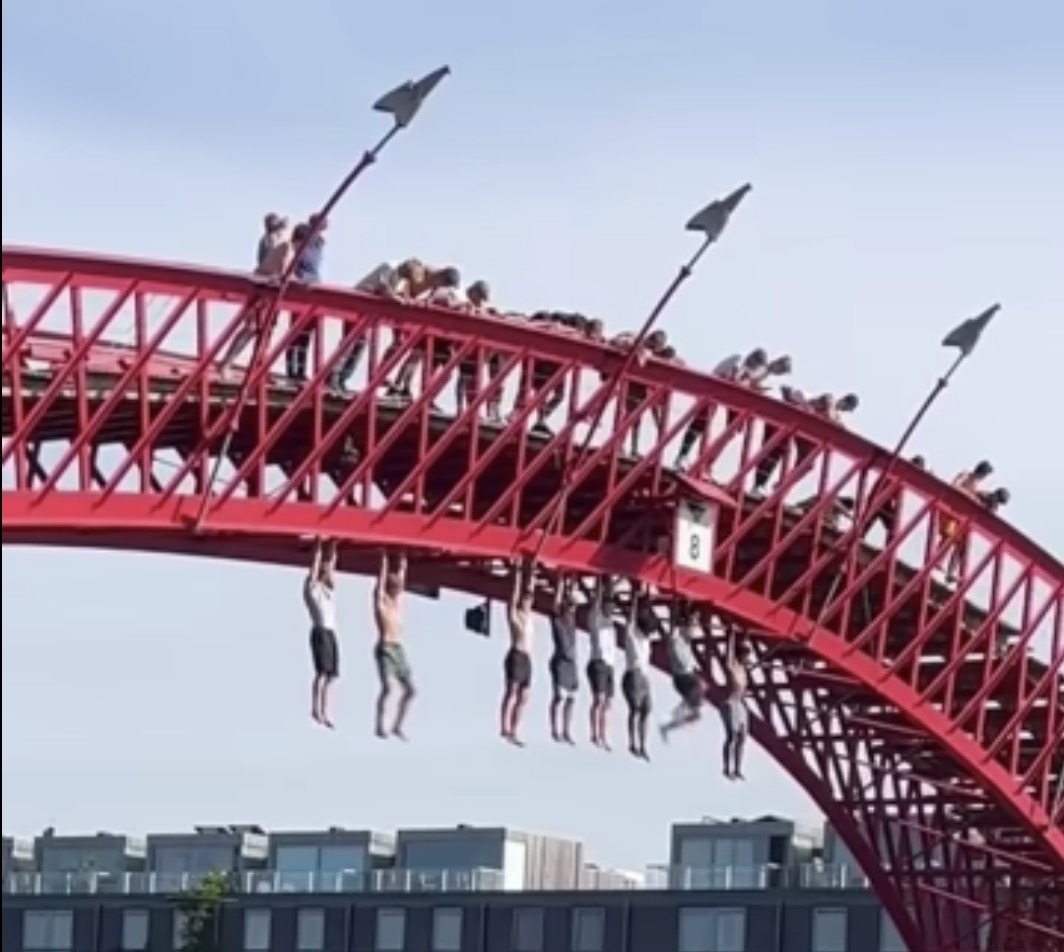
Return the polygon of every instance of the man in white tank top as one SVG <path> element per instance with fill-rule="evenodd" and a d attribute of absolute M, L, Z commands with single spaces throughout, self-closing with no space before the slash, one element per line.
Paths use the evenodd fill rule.
<path fill-rule="evenodd" d="M 513 569 L 513 584 L 507 619 L 510 637 L 510 646 L 504 661 L 504 690 L 500 715 L 500 733 L 503 738 L 516 746 L 523 746 L 519 736 L 521 718 L 527 702 L 532 680 L 532 646 L 534 631 L 533 602 L 535 580 L 533 566 L 517 561 Z"/>
<path fill-rule="evenodd" d="M 662 740 L 667 740 L 675 730 L 690 726 L 700 720 L 704 694 L 704 686 L 701 675 L 701 668 L 696 647 L 703 634 L 701 615 L 696 608 L 690 607 L 682 624 L 674 625 L 668 637 L 669 656 L 674 688 L 680 697 L 680 704 L 675 710 L 671 719 L 661 727 Z"/>
<path fill-rule="evenodd" d="M 312 683 L 312 717 L 315 722 L 327 727 L 333 727 L 329 709 L 329 698 L 331 687 L 339 675 L 339 657 L 335 584 L 336 548 L 334 543 L 323 544 L 320 540 L 315 545 L 311 566 L 304 582 L 303 591 L 304 601 L 312 622 L 310 642 L 314 673 Z"/>
<path fill-rule="evenodd" d="M 633 584 L 631 598 L 626 619 L 619 626 L 622 633 L 626 665 L 622 681 L 622 693 L 628 707 L 628 728 L 629 750 L 632 755 L 642 760 L 649 761 L 647 741 L 648 727 L 652 706 L 649 671 L 651 649 L 649 629 L 640 623 L 640 603 L 643 593 Z"/>
<path fill-rule="evenodd" d="M 588 628 L 590 639 L 590 658 L 586 672 L 592 696 L 592 703 L 589 716 L 592 744 L 606 750 L 610 749 L 607 730 L 609 715 L 616 689 L 615 665 L 617 645 L 615 628 L 612 620 L 613 600 L 610 581 L 604 578 L 597 583 L 593 599 L 589 607 Z"/>

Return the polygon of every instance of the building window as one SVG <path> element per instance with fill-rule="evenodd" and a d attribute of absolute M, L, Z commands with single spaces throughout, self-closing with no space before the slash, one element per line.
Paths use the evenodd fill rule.
<path fill-rule="evenodd" d="M 846 909 L 818 909 L 813 910 L 812 931 L 812 952 L 848 952 L 848 918 Z"/>
<path fill-rule="evenodd" d="M 909 952 L 908 948 L 904 942 L 896 925 L 888 913 L 884 909 L 880 916 L 880 952 Z"/>
<path fill-rule="evenodd" d="M 73 948 L 73 913 L 68 911 L 28 911 L 24 914 L 23 925 L 23 952 L 70 952 Z"/>
<path fill-rule="evenodd" d="M 603 952 L 604 948 L 605 928 L 605 914 L 602 908 L 577 908 L 573 910 L 571 943 L 573 952 Z"/>
<path fill-rule="evenodd" d="M 269 952 L 271 947 L 272 931 L 272 916 L 269 909 L 247 909 L 244 914 L 244 927 L 243 946 L 244 952 Z"/>
<path fill-rule="evenodd" d="M 121 947 L 122 952 L 146 952 L 149 946 L 150 918 L 148 910 L 128 909 L 123 911 Z"/>
<path fill-rule="evenodd" d="M 513 952 L 543 952 L 545 940 L 544 913 L 541 908 L 524 907 L 515 909 L 513 923 Z"/>
<path fill-rule="evenodd" d="M 406 922 L 405 909 L 384 908 L 378 910 L 376 920 L 376 952 L 404 952 L 406 945 Z"/>
<path fill-rule="evenodd" d="M 454 907 L 445 908 L 441 907 L 433 910 L 433 929 L 432 948 L 433 952 L 461 952 L 463 945 L 463 914 L 462 909 Z"/>
<path fill-rule="evenodd" d="M 746 952 L 746 912 L 742 909 L 727 909 L 696 907 L 688 907 L 679 910 L 679 952 Z"/>
<path fill-rule="evenodd" d="M 299 910 L 297 916 L 297 952 L 322 952 L 325 946 L 325 911 L 321 909 L 304 908 Z"/>
<path fill-rule="evenodd" d="M 682 840 L 679 845 L 679 887 L 690 889 L 744 889 L 759 888 L 762 884 L 762 869 L 755 864 L 756 851 L 754 840 L 742 838 L 692 836 Z"/>

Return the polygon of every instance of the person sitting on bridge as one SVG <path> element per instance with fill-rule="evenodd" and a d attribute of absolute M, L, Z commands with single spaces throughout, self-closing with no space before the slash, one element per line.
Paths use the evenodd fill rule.
<path fill-rule="evenodd" d="M 534 566 L 516 560 L 513 569 L 512 587 L 507 616 L 510 639 L 510 645 L 504 660 L 504 689 L 500 714 L 500 733 L 503 738 L 516 746 L 523 746 L 519 732 L 532 681 L 532 657 L 534 634 L 534 600 L 535 577 Z"/>
<path fill-rule="evenodd" d="M 628 730 L 629 752 L 638 759 L 649 761 L 648 744 L 648 727 L 652 709 L 652 696 L 649 676 L 651 648 L 650 637 L 652 632 L 640 624 L 640 603 L 644 595 L 637 585 L 633 583 L 627 615 L 620 625 L 625 654 L 626 666 L 622 681 L 622 692 L 628 708 Z"/>
<path fill-rule="evenodd" d="M 337 550 L 334 543 L 323 544 L 319 539 L 315 544 L 310 568 L 303 585 L 303 596 L 312 624 L 310 639 L 313 668 L 312 691 L 312 720 L 324 726 L 333 727 L 329 707 L 331 689 L 339 674 L 339 647 L 338 643 L 335 581 Z"/>
<path fill-rule="evenodd" d="M 394 559 L 385 551 L 381 556 L 379 572 L 374 594 L 375 617 L 378 631 L 378 636 L 374 651 L 380 686 L 376 707 L 376 735 L 385 739 L 389 734 L 386 724 L 389 701 L 394 687 L 400 691 L 399 703 L 390 733 L 397 738 L 406 739 L 405 725 L 415 693 L 412 671 L 403 645 L 403 597 L 406 589 L 407 559 L 402 553 Z"/>
<path fill-rule="evenodd" d="M 733 631 L 729 633 L 725 669 L 727 695 L 721 710 L 725 733 L 723 749 L 723 771 L 726 778 L 736 780 L 744 780 L 744 759 L 749 730 L 749 713 L 746 705 L 749 688 L 749 670 L 752 654 L 749 644 L 740 638 Z"/>
<path fill-rule="evenodd" d="M 962 536 L 961 521 L 957 515 L 947 510 L 939 514 L 938 527 L 939 545 L 945 548 L 944 555 L 946 562 L 946 584 L 953 584 L 957 582 L 962 569 L 966 548 L 965 540 Z M 994 470 L 993 465 L 985 460 L 979 462 L 973 469 L 959 473 L 951 483 L 954 488 L 978 502 L 982 502 L 980 495 L 984 490 L 985 483 L 993 476 Z"/>
<path fill-rule="evenodd" d="M 681 623 L 674 621 L 667 638 L 668 653 L 673 685 L 681 700 L 670 720 L 660 727 L 662 741 L 667 741 L 676 730 L 688 727 L 700 720 L 705 692 L 696 646 L 704 634 L 700 612 L 695 608 L 689 606 Z"/>
<path fill-rule="evenodd" d="M 272 213 L 266 217 L 264 234 L 259 243 L 254 276 L 266 282 L 275 283 L 283 277 L 289 267 L 293 251 L 289 236 L 287 219 Z M 270 314 L 272 294 L 250 298 L 246 304 L 244 318 L 237 329 L 219 365 L 219 374 L 226 380 L 230 375 L 232 365 L 249 345 L 256 341 L 261 334 L 270 330 L 264 325 Z"/>
<path fill-rule="evenodd" d="M 355 285 L 355 290 L 361 293 L 379 296 L 401 301 L 412 301 L 425 293 L 427 269 L 420 260 L 411 257 L 397 265 L 381 263 Z M 330 383 L 331 389 L 342 394 L 350 393 L 350 382 L 356 371 L 367 346 L 367 334 L 361 334 L 353 341 L 346 344 L 337 360 Z"/>
<path fill-rule="evenodd" d="M 306 223 L 296 226 L 292 235 L 293 254 L 298 255 L 293 276 L 296 281 L 306 284 L 317 285 L 322 281 L 326 240 L 324 235 L 329 223 L 315 214 Z M 309 366 L 309 354 L 314 338 L 316 327 L 304 327 L 291 338 L 285 352 L 286 374 L 290 381 L 297 383 L 306 383 Z"/>
<path fill-rule="evenodd" d="M 549 664 L 552 684 L 552 698 L 550 708 L 550 726 L 552 739 L 557 743 L 574 744 L 572 727 L 576 695 L 579 689 L 579 678 L 577 656 L 577 637 L 576 604 L 571 579 L 560 574 L 556 584 L 555 600 L 551 617 L 552 653 Z"/>
<path fill-rule="evenodd" d="M 615 663 L 617 646 L 617 638 L 613 620 L 613 594 L 610 579 L 602 578 L 596 584 L 588 612 L 588 628 L 590 640 L 590 657 L 586 672 L 592 697 L 592 702 L 589 714 L 591 740 L 594 745 L 605 750 L 610 750 L 608 735 L 608 722 L 616 687 Z"/>

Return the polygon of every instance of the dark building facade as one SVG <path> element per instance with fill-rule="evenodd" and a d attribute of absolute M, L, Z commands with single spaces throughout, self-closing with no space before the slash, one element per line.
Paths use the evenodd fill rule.
<path fill-rule="evenodd" d="M 181 952 L 185 923 L 180 903 L 183 892 L 209 871 L 225 871 L 233 888 L 216 925 L 220 952 L 907 952 L 860 876 L 840 874 L 825 863 L 817 834 L 770 816 L 753 821 L 707 821 L 673 827 L 669 863 L 644 877 L 586 866 L 579 842 L 497 828 L 400 831 L 396 836 L 340 830 L 267 834 L 256 827 L 210 827 L 135 841 L 104 833 L 93 837 L 38 837 L 31 869 L 23 842 L 19 863 L 9 863 L 3 894 L 2 952 Z"/>

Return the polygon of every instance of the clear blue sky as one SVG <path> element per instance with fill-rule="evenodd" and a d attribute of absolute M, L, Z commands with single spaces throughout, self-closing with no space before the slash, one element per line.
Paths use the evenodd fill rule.
<path fill-rule="evenodd" d="M 3 3 L 3 240 L 245 267 L 264 211 L 309 212 L 382 126 L 367 104 L 396 82 L 447 61 L 455 75 L 335 218 L 328 268 L 334 281 L 353 281 L 379 261 L 414 254 L 490 278 L 501 301 L 516 308 L 550 306 L 605 315 L 614 328 L 636 325 L 689 248 L 681 223 L 706 200 L 750 179 L 757 190 L 726 240 L 667 318 L 688 361 L 706 364 L 756 344 L 795 354 L 799 386 L 862 393 L 861 430 L 890 442 L 943 366 L 937 340 L 956 321 L 999 299 L 1008 308 L 982 350 L 928 423 L 919 446 L 942 473 L 991 456 L 1014 492 L 1013 518 L 1052 550 L 1064 549 L 1059 361 L 1064 331 L 1064 115 L 1063 8 L 1053 0 L 709 3 L 416 1 L 405 6 L 196 0 L 14 0 Z M 495 739 L 500 648 L 462 635 L 459 599 L 411 613 L 411 648 L 423 688 L 409 746 L 380 745 L 371 738 L 368 587 L 358 579 L 342 584 L 346 669 L 335 736 L 311 729 L 307 717 L 305 622 L 296 573 L 267 568 L 91 553 L 3 550 L 3 824 L 6 831 L 185 828 L 199 822 L 371 826 L 498 822 L 583 836 L 601 860 L 637 867 L 666 855 L 666 826 L 673 819 L 775 812 L 813 816 L 805 797 L 761 754 L 742 789 L 717 780 L 717 727 L 710 724 L 641 767 L 622 756 L 557 750 L 546 742 L 543 686 L 534 701 L 532 747 L 519 754 Z"/>

